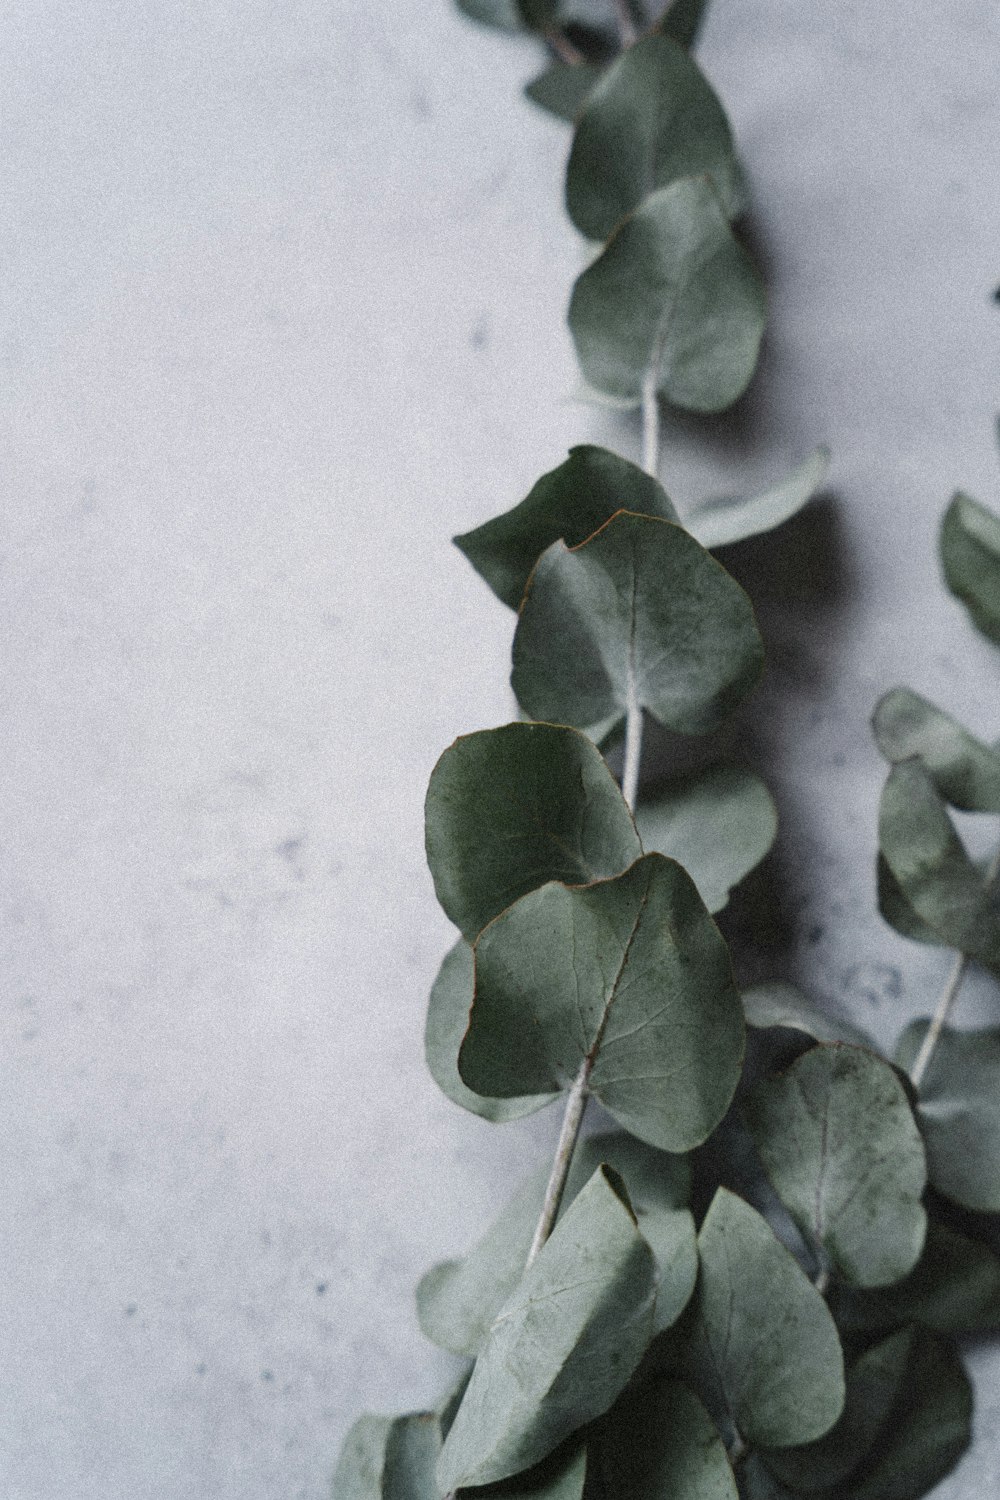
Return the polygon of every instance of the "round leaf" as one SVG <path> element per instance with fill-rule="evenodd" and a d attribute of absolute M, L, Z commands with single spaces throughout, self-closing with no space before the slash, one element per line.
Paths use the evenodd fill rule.
<path fill-rule="evenodd" d="M 729 217 L 737 215 L 744 206 L 744 187 L 735 158 L 731 130 L 721 103 L 685 47 L 666 35 L 652 33 L 627 50 L 615 61 L 592 91 L 578 123 L 567 168 L 566 201 L 569 214 L 576 227 L 591 240 L 605 240 L 623 218 L 637 208 L 649 194 L 681 179 L 709 176 Z"/>
<path fill-rule="evenodd" d="M 601 1500 L 636 1500 L 646 1496 L 653 1500 L 739 1500 L 736 1482 L 723 1443 L 707 1412 L 692 1391 L 681 1381 L 657 1378 L 626 1394 L 599 1429 L 593 1442 L 592 1468 L 598 1472 Z"/>
<path fill-rule="evenodd" d="M 843 1018 L 827 1016 L 794 986 L 783 982 L 771 982 L 755 985 L 742 993 L 746 1023 L 755 1030 L 782 1029 L 799 1032 L 818 1042 L 846 1041 L 870 1048 L 873 1044 L 867 1034 Z"/>
<path fill-rule="evenodd" d="M 350 1430 L 344 1442 L 333 1483 L 334 1500 L 393 1500 L 405 1496 L 407 1500 L 440 1500 L 435 1478 L 435 1469 L 442 1443 L 440 1419 L 436 1413 L 423 1412 L 395 1418 L 366 1415 L 361 1417 Z"/>
<path fill-rule="evenodd" d="M 941 796 L 954 807 L 970 811 L 1000 813 L 1000 752 L 976 739 L 951 717 L 908 688 L 897 688 L 885 695 L 876 708 L 873 719 L 875 737 L 881 753 L 893 764 L 918 756 Z"/>
<path fill-rule="evenodd" d="M 904 1089 L 892 1067 L 864 1049 L 837 1043 L 818 1046 L 798 1058 L 785 1073 L 757 1084 L 745 1102 L 748 1124 L 768 1176 L 801 1231 L 824 1252 L 836 1274 L 856 1286 L 881 1286 L 900 1280 L 915 1266 L 923 1247 L 927 1220 L 921 1201 L 926 1183 L 925 1149 Z"/>
<path fill-rule="evenodd" d="M 707 548 L 712 549 L 732 544 L 769 531 L 786 522 L 799 512 L 820 487 L 829 468 L 830 454 L 825 447 L 820 447 L 782 481 L 756 496 L 719 498 L 700 502 L 681 519 L 685 528 Z"/>
<path fill-rule="evenodd" d="M 454 538 L 455 543 L 502 601 L 516 609 L 521 602 L 530 574 L 541 553 L 560 538 L 573 547 L 586 540 L 621 509 L 677 521 L 677 512 L 660 484 L 640 468 L 605 449 L 591 445 L 573 447 L 566 462 L 541 477 L 521 504 L 470 532 Z"/>
<path fill-rule="evenodd" d="M 945 578 L 950 589 L 966 606 L 977 628 L 995 642 L 1000 643 L 1000 518 L 968 496 L 960 493 L 955 495 L 944 517 L 940 540 L 941 556 Z"/>
<path fill-rule="evenodd" d="M 879 1290 L 859 1291 L 838 1287 L 833 1298 L 834 1315 L 840 1327 L 865 1331 L 896 1328 L 911 1322 L 945 1335 L 994 1331 L 1000 1328 L 1000 1259 L 989 1247 L 931 1220 L 922 1257 L 911 1274 L 897 1285 Z"/>
<path fill-rule="evenodd" d="M 762 283 L 750 260 L 732 234 L 721 205 L 709 182 L 699 179 L 685 179 L 651 194 L 619 227 L 598 259 L 577 278 L 568 316 L 584 378 L 595 390 L 638 405 L 647 379 L 674 405 L 696 411 L 720 411 L 736 400 L 747 387 L 755 368 L 765 321 L 765 298 Z"/>
<path fill-rule="evenodd" d="M 962 1032 L 944 1028 L 920 1085 L 917 1115 L 926 1145 L 929 1180 L 941 1193 L 968 1208 L 985 1212 L 1000 1212 L 1000 1028 Z M 927 1021 L 915 1021 L 903 1033 L 897 1051 L 897 1061 L 904 1070 L 911 1068 L 927 1030 Z"/>
<path fill-rule="evenodd" d="M 640 855 L 641 848 L 631 815 L 607 766 L 596 747 L 576 730 L 551 725 L 517 723 L 460 737 L 442 756 L 432 774 L 426 801 L 426 848 L 437 897 L 446 913 L 470 940 L 509 903 L 550 880 L 586 882 L 620 873 Z"/>
<path fill-rule="evenodd" d="M 476 997 L 459 1061 L 461 1076 L 476 1092 L 502 1097 L 571 1086 L 586 1062 L 590 1090 L 626 1130 L 667 1151 L 685 1151 L 702 1142 L 724 1115 L 738 1083 L 745 1031 L 726 946 L 685 871 L 674 862 L 655 854 L 644 857 L 618 878 L 575 889 L 552 883 L 517 902 L 483 932 L 475 947 Z"/>
<path fill-rule="evenodd" d="M 707 1387 L 715 1389 L 743 1439 L 754 1445 L 785 1447 L 804 1444 L 823 1436 L 840 1417 L 845 1397 L 843 1360 L 835 1326 L 824 1300 L 759 1214 L 727 1189 L 718 1189 L 699 1234 L 701 1269 L 695 1300 L 698 1327 L 693 1361 Z"/>
<path fill-rule="evenodd" d="M 447 1439 L 438 1466 L 438 1483 L 444 1492 L 503 1479 L 541 1461 L 569 1435 L 608 1409 L 636 1368 L 652 1334 L 656 1274 L 653 1256 L 611 1174 L 601 1168 L 577 1197 L 530 1266 L 493 1325 Z"/>
<path fill-rule="evenodd" d="M 531 100 L 552 114 L 570 123 L 574 123 L 603 71 L 600 65 L 585 61 L 568 63 L 556 59 L 539 75 L 526 86 L 525 92 Z"/>
<path fill-rule="evenodd" d="M 512 685 L 522 707 L 531 715 L 585 727 L 626 713 L 632 704 L 648 709 L 663 725 L 694 735 L 712 730 L 754 688 L 763 666 L 763 647 L 750 602 L 740 585 L 677 524 L 621 511 L 589 540 L 573 549 L 557 541 L 542 555 L 529 580 L 514 639 Z"/>
<path fill-rule="evenodd" d="M 754 773 L 734 767 L 716 766 L 673 780 L 639 803 L 635 818 L 644 849 L 672 857 L 688 871 L 709 911 L 717 912 L 727 904 L 731 891 L 768 853 L 777 834 L 777 812 L 766 785 Z"/>

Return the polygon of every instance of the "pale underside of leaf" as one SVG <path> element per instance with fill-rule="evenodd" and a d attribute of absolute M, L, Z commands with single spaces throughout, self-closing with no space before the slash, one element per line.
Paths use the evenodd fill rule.
<path fill-rule="evenodd" d="M 712 549 L 729 545 L 772 530 L 794 517 L 821 487 L 829 468 L 830 454 L 827 448 L 819 447 L 784 479 L 761 493 L 748 497 L 725 497 L 703 501 L 688 510 L 681 520 L 686 529 L 707 548 Z"/>

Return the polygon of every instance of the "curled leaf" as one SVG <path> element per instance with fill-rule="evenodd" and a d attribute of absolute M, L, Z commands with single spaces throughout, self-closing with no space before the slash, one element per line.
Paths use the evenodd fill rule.
<path fill-rule="evenodd" d="M 928 1066 L 919 1084 L 917 1116 L 926 1145 L 929 1180 L 941 1193 L 968 1208 L 985 1212 L 1000 1212 L 1000 1028 L 960 1032 L 946 1026 L 941 1033 Z M 897 1050 L 897 1062 L 907 1071 L 916 1059 L 929 1023 L 917 1020 L 904 1031 Z"/>
<path fill-rule="evenodd" d="M 976 739 L 955 720 L 919 695 L 906 688 L 896 688 L 882 698 L 873 714 L 873 727 L 878 747 L 887 760 L 896 764 L 918 756 L 942 798 L 955 807 L 969 811 L 1000 813 L 1000 752 Z"/>
<path fill-rule="evenodd" d="M 991 640 L 1000 644 L 1000 518 L 967 495 L 958 492 L 945 513 L 940 536 L 941 558 L 946 581 L 950 589 L 965 605 L 976 627 Z"/>
<path fill-rule="evenodd" d="M 731 891 L 770 851 L 777 833 L 777 813 L 771 795 L 761 779 L 749 771 L 737 767 L 715 766 L 677 778 L 646 794 L 636 809 L 636 821 L 645 852 L 658 852 L 676 860 L 688 871 L 709 911 L 718 912 L 727 904 Z"/>
<path fill-rule="evenodd" d="M 682 519 L 682 524 L 704 547 L 711 549 L 729 545 L 769 531 L 783 524 L 797 514 L 819 489 L 829 468 L 830 456 L 828 448 L 819 447 L 783 480 L 759 494 L 751 497 L 727 497 L 703 501 L 692 507 Z"/>

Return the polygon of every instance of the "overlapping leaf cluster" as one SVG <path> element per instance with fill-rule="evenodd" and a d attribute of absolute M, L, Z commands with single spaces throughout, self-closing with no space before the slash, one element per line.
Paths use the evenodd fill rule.
<path fill-rule="evenodd" d="M 823 450 L 763 497 L 703 503 L 681 517 L 655 476 L 659 402 L 717 412 L 741 395 L 753 373 L 765 319 L 762 283 L 732 226 L 745 206 L 745 186 L 724 110 L 690 54 L 703 5 L 677 0 L 658 21 L 632 0 L 604 6 L 560 0 L 458 0 L 474 20 L 538 34 L 554 55 L 530 95 L 576 122 L 567 175 L 567 207 L 576 227 L 603 246 L 575 286 L 568 316 L 586 381 L 608 400 L 643 408 L 645 468 L 598 447 L 577 447 L 512 510 L 455 540 L 498 597 L 517 612 L 511 680 L 524 720 L 457 740 L 435 767 L 427 795 L 427 854 L 438 897 L 459 932 L 431 993 L 425 1043 L 432 1076 L 455 1103 L 498 1123 L 563 1100 L 565 1119 L 553 1170 L 529 1179 L 470 1253 L 429 1270 L 416 1294 L 422 1329 L 467 1365 L 437 1411 L 359 1421 L 347 1438 L 335 1480 L 335 1500 L 436 1500 L 474 1494 L 551 1500 L 765 1500 L 804 1495 L 843 1500 L 911 1500 L 951 1468 L 969 1440 L 970 1397 L 953 1336 L 1000 1325 L 1000 1262 L 986 1244 L 959 1231 L 939 1204 L 1000 1211 L 1000 1034 L 941 1033 L 924 1063 L 926 1022 L 908 1029 L 893 1062 L 782 983 L 739 992 L 715 914 L 774 840 L 775 806 L 752 770 L 717 762 L 710 736 L 755 688 L 764 650 L 750 600 L 712 551 L 789 519 L 823 480 Z M 878 707 L 875 733 L 892 764 L 880 829 L 881 908 L 901 931 L 1000 970 L 1000 916 L 992 881 L 963 850 L 947 808 L 1000 813 L 1000 756 L 915 695 L 899 689 Z M 944 524 L 945 576 L 983 630 L 1000 640 L 1000 521 L 960 497 Z M 642 728 L 649 719 L 708 747 L 696 768 L 658 784 L 642 778 Z M 578 1134 L 589 1099 L 602 1106 L 615 1129 Z"/>

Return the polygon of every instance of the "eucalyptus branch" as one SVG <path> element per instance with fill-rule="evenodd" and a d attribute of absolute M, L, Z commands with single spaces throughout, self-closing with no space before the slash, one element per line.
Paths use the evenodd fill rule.
<path fill-rule="evenodd" d="M 645 376 L 642 386 L 642 466 L 652 477 L 657 478 L 660 464 L 660 420 L 659 399 L 657 387 L 657 370 L 655 366 Z"/>
<path fill-rule="evenodd" d="M 558 1215 L 588 1099 L 588 1085 L 594 1058 L 589 1054 L 582 1065 L 568 1097 L 552 1169 L 546 1191 L 542 1212 L 537 1225 L 525 1266 L 531 1265 L 551 1233 Z"/>
<path fill-rule="evenodd" d="M 585 61 L 584 55 L 570 40 L 562 31 L 555 27 L 548 27 L 544 34 L 545 40 L 559 60 L 571 66 L 576 66 Z"/>
<path fill-rule="evenodd" d="M 637 32 L 629 5 L 629 0 L 615 0 L 615 9 L 618 21 L 619 31 L 623 48 L 627 48 L 633 45 L 637 39 Z"/>

